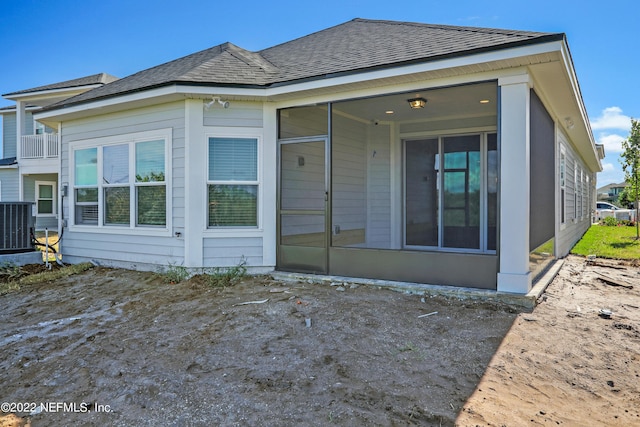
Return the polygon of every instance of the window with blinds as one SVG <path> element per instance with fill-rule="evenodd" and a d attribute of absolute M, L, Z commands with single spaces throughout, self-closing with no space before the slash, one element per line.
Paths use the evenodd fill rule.
<path fill-rule="evenodd" d="M 225 227 L 258 227 L 258 193 L 259 189 L 258 176 L 258 141 L 254 138 L 223 138 L 211 137 L 208 141 L 208 228 Z"/>

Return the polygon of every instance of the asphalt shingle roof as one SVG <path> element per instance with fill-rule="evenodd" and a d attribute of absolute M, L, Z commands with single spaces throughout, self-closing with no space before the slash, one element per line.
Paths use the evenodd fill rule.
<path fill-rule="evenodd" d="M 0 166 L 9 166 L 17 164 L 17 160 L 16 157 L 9 157 L 11 158 L 6 158 L 0 159 Z"/>
<path fill-rule="evenodd" d="M 4 94 L 2 96 L 7 96 L 31 93 L 59 89 L 65 89 L 90 85 L 99 84 L 107 84 L 119 79 L 117 77 L 104 73 L 100 73 L 92 75 L 47 85 L 37 87 Z"/>
<path fill-rule="evenodd" d="M 522 45 L 563 39 L 565 34 L 506 30 L 375 20 L 356 19 L 258 52 L 250 52 L 228 42 L 145 70 L 68 99 L 46 109 L 52 109 L 178 83 L 240 87 L 266 87 L 285 84 L 306 79 L 318 79 L 338 74 L 360 72 L 371 69 L 388 67 Z"/>

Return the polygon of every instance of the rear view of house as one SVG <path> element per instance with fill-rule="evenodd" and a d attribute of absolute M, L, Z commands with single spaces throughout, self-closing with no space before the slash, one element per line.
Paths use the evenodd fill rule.
<path fill-rule="evenodd" d="M 594 143 L 565 36 L 557 34 L 357 19 L 256 53 L 226 43 L 114 81 L 41 109 L 34 117 L 60 134 L 59 192 L 60 226 L 66 229 L 61 249 L 66 261 L 96 260 L 107 265 L 151 269 L 170 264 L 192 267 L 232 266 L 245 259 L 252 271 L 294 271 L 481 288 L 520 293 L 528 292 L 544 259 L 564 256 L 589 226 L 602 151 Z"/>

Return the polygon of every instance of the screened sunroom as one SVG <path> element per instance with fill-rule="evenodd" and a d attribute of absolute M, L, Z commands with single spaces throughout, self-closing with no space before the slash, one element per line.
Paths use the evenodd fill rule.
<path fill-rule="evenodd" d="M 278 231 L 277 268 L 281 270 L 447 285 L 459 285 L 495 289 L 498 269 L 497 245 L 498 179 L 498 86 L 496 81 L 479 83 L 281 109 L 278 115 Z"/>

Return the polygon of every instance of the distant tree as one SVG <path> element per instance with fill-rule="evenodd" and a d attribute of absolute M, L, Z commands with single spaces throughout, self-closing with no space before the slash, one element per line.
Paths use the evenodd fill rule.
<path fill-rule="evenodd" d="M 628 192 L 632 197 L 636 211 L 636 239 L 640 239 L 640 231 L 638 221 L 639 205 L 638 207 L 640 172 L 640 121 L 632 119 L 630 124 L 632 124 L 630 134 L 628 138 L 622 142 L 623 153 L 621 155 L 621 162 L 625 175 L 625 179 L 628 184 L 627 188 Z"/>
<path fill-rule="evenodd" d="M 617 202 L 616 204 L 624 208 L 630 208 L 634 203 L 635 197 L 633 192 L 630 186 L 627 186 L 618 196 Z"/>

